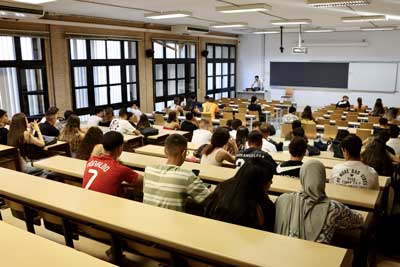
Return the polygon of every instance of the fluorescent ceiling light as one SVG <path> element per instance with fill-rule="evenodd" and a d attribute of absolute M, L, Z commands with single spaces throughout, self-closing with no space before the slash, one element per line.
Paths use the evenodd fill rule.
<path fill-rule="evenodd" d="M 259 29 L 261 30 L 256 30 L 251 33 L 255 34 L 275 34 L 280 33 L 280 30 L 276 29 Z"/>
<path fill-rule="evenodd" d="M 192 13 L 188 11 L 169 11 L 167 12 L 158 12 L 145 14 L 145 17 L 151 19 L 166 19 L 175 18 L 188 17 L 192 15 Z"/>
<path fill-rule="evenodd" d="M 311 24 L 312 22 L 312 20 L 308 19 L 294 19 L 292 20 L 274 20 L 270 22 L 271 24 L 280 26 L 283 25 L 300 25 Z"/>
<path fill-rule="evenodd" d="M 41 4 L 51 2 L 57 1 L 55 0 L 14 0 L 15 2 L 19 2 L 33 4 Z"/>
<path fill-rule="evenodd" d="M 357 6 L 366 5 L 370 4 L 369 0 L 307 0 L 307 4 L 313 7 L 319 8 L 334 7 L 338 7 Z"/>
<path fill-rule="evenodd" d="M 235 23 L 230 23 L 216 24 L 212 24 L 211 27 L 216 28 L 234 28 L 247 27 L 248 25 L 247 23 L 239 22 L 233 22 Z"/>
<path fill-rule="evenodd" d="M 309 29 L 305 29 L 304 32 L 309 33 L 318 33 L 333 32 L 336 30 L 332 28 L 311 28 Z"/>
<path fill-rule="evenodd" d="M 344 22 L 363 22 L 380 21 L 386 21 L 387 19 L 388 18 L 384 15 L 374 15 L 370 16 L 358 16 L 346 17 L 342 17 L 341 21 Z"/>
<path fill-rule="evenodd" d="M 395 30 L 398 28 L 394 26 L 383 26 L 381 27 L 361 27 L 361 30 L 364 31 L 388 31 Z"/>
<path fill-rule="evenodd" d="M 216 7 L 216 11 L 223 13 L 236 13 L 255 12 L 270 11 L 272 7 L 270 5 L 264 4 L 248 4 L 248 5 L 228 6 Z"/>

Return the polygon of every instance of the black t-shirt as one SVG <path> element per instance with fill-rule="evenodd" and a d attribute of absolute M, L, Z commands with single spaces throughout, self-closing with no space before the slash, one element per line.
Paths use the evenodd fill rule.
<path fill-rule="evenodd" d="M 276 168 L 277 164 L 276 163 L 271 156 L 267 153 L 261 150 L 259 150 L 255 148 L 249 148 L 239 152 L 236 156 L 235 166 L 240 167 L 249 159 L 254 158 L 261 158 L 270 161 Z"/>
<path fill-rule="evenodd" d="M 288 160 L 290 161 L 283 162 L 279 165 L 277 169 L 277 173 L 278 175 L 287 176 L 298 178 L 300 177 L 300 169 L 303 163 L 300 161 L 296 161 Z"/>
<path fill-rule="evenodd" d="M 2 127 L 1 129 L 0 127 L 0 144 L 3 145 L 7 145 L 8 137 L 7 138 L 8 134 L 8 130 L 6 128 Z"/>
<path fill-rule="evenodd" d="M 341 108 L 350 108 L 350 104 L 349 101 L 342 101 L 344 100 L 340 101 L 336 104 L 336 107 Z"/>
<path fill-rule="evenodd" d="M 260 116 L 262 113 L 262 109 L 260 105 L 252 103 L 252 104 L 249 105 L 248 108 L 249 111 L 258 111 Z"/>
<path fill-rule="evenodd" d="M 193 131 L 198 129 L 198 127 L 196 125 L 191 122 L 187 121 L 183 121 L 181 125 L 181 129 L 179 130 L 184 131 L 193 132 Z"/>
<path fill-rule="evenodd" d="M 43 123 L 42 122 L 39 126 L 40 130 L 42 134 L 43 135 L 47 136 L 58 137 L 59 135 L 60 134 L 58 129 L 47 122 Z"/>

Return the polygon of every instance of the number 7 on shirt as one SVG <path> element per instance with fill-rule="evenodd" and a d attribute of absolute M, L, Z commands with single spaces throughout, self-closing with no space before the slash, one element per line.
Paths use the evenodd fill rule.
<path fill-rule="evenodd" d="M 92 184 L 98 175 L 98 171 L 93 169 L 90 169 L 89 168 L 88 173 L 92 174 L 92 176 L 89 180 L 85 187 L 85 189 L 89 189 Z"/>

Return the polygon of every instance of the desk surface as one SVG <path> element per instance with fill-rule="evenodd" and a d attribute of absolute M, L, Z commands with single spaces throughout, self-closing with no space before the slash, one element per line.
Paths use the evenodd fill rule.
<path fill-rule="evenodd" d="M 0 235 L 2 239 L 2 245 L 0 248 L 0 257 L 2 266 L 25 266 L 36 267 L 57 266 L 61 267 L 80 266 L 115 266 L 111 264 L 76 250 L 41 237 L 30 233 L 0 221 Z"/>
<path fill-rule="evenodd" d="M 237 266 L 320 266 L 322 261 L 326 267 L 339 267 L 349 260 L 345 249 L 287 237 L 253 229 L 225 223 L 140 203 L 52 181 L 5 169 L 0 169 L 0 193 L 4 195 L 11 195 L 17 200 L 22 200 L 49 210 L 58 212 L 62 215 L 69 216 L 115 231 L 129 237 L 140 238 L 202 257 Z M 291 251 L 291 257 L 287 257 L 287 251 Z M 215 239 L 215 233 L 219 233 L 219 238 Z M 156 221 L 159 227 L 153 226 Z M 26 258 L 32 260 L 30 256 Z"/>
<path fill-rule="evenodd" d="M 9 150 L 16 149 L 14 147 L 5 145 L 0 145 L 0 152 L 6 151 Z"/>

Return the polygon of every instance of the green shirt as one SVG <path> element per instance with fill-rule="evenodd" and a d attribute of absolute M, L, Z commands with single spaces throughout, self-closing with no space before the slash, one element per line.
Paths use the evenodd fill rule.
<path fill-rule="evenodd" d="M 143 189 L 144 195 L 143 202 L 147 204 L 179 211 L 185 211 L 185 204 L 187 197 L 191 197 L 198 203 L 202 203 L 210 193 L 210 191 L 202 181 L 190 171 L 174 165 L 156 165 L 146 167 L 144 175 L 144 184 Z"/>

